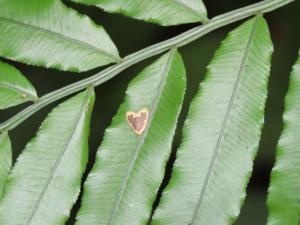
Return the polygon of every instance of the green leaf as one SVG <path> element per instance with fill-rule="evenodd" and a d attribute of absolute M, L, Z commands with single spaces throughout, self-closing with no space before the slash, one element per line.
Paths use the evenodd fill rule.
<path fill-rule="evenodd" d="M 56 68 L 61 70 L 84 71 L 113 62 L 120 61 L 117 50 L 104 29 L 100 26 L 96 25 L 86 16 L 81 15 L 63 5 L 60 0 L 0 0 L 0 55 L 6 58 L 34 65 Z"/>
<path fill-rule="evenodd" d="M 88 147 L 89 125 L 94 99 L 94 92 L 90 89 L 68 100 L 57 107 L 51 112 L 41 126 L 35 138 L 29 142 L 23 152 L 18 159 L 7 180 L 2 199 L 0 202 L 0 224 L 27 225 L 63 225 L 68 217 L 73 204 L 76 200 L 80 191 L 81 179 L 83 173 L 85 169 L 88 158 Z"/>
<path fill-rule="evenodd" d="M 290 79 L 290 86 L 285 101 L 284 124 L 284 128 L 278 144 L 276 162 L 271 175 L 271 183 L 269 188 L 268 203 L 269 212 L 268 225 L 299 225 L 300 217 L 300 182 L 299 178 L 300 170 L 300 138 L 299 140 L 300 132 L 300 121 L 299 117 L 300 107 L 299 101 L 300 95 L 300 50 L 298 60 L 294 66 Z"/>
<path fill-rule="evenodd" d="M 110 127 L 106 130 L 103 142 L 98 151 L 95 164 L 85 183 L 82 206 L 77 217 L 77 225 L 96 225 L 122 224 L 139 225 L 146 224 L 150 216 L 154 200 L 164 175 L 165 166 L 170 154 L 173 136 L 175 131 L 177 119 L 181 109 L 185 88 L 185 69 L 180 55 L 174 50 L 170 51 L 144 70 L 130 83 L 127 91 L 125 100 L 114 118 Z M 125 115 L 130 111 L 137 112 L 142 109 L 148 109 L 149 115 L 146 128 L 142 134 L 138 135 L 131 129 Z"/>
<path fill-rule="evenodd" d="M 0 109 L 4 109 L 9 107 L 14 106 L 27 101 L 34 101 L 38 100 L 36 92 L 34 88 L 28 80 L 16 69 L 12 66 L 8 64 L 6 64 L 0 61 Z"/>
<path fill-rule="evenodd" d="M 0 197 L 1 197 L 6 180 L 10 171 L 10 170 L 12 163 L 12 156 L 11 145 L 9 137 L 7 133 L 5 132 L 4 132 L 0 134 Z"/>
<path fill-rule="evenodd" d="M 175 25 L 187 23 L 198 22 L 207 22 L 207 14 L 205 6 L 202 0 L 136 0 L 122 0 L 124 1 L 116 0 L 71 0 L 71 1 L 85 4 L 90 5 L 94 5 L 105 10 L 106 11 L 116 13 L 120 13 L 130 17 L 155 23 L 166 26 L 169 25 Z"/>
<path fill-rule="evenodd" d="M 207 75 L 191 105 L 187 120 L 184 125 L 183 138 L 181 145 L 178 151 L 170 182 L 164 191 L 159 205 L 155 212 L 152 223 L 154 225 L 207 225 L 232 224 L 239 214 L 241 205 L 245 197 L 245 189 L 252 169 L 253 161 L 257 151 L 263 122 L 271 55 L 273 48 L 267 24 L 260 15 L 248 21 L 229 34 L 216 53 L 208 68 Z"/>

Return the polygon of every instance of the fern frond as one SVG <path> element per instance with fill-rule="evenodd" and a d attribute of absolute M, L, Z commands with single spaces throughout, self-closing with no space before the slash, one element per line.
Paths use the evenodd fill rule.
<path fill-rule="evenodd" d="M 83 198 L 76 225 L 102 225 L 122 224 L 139 225 L 146 224 L 150 216 L 154 200 L 164 175 L 165 166 L 170 154 L 173 137 L 185 90 L 185 69 L 181 58 L 176 50 L 172 50 L 145 69 L 129 84 L 124 102 L 115 116 L 111 125 L 105 132 L 104 139 L 98 151 L 95 164 L 85 183 Z M 141 110 L 146 117 L 136 117 L 136 122 L 128 117 Z M 132 127 L 139 127 L 144 120 L 146 128 L 135 133 Z"/>
<path fill-rule="evenodd" d="M 12 164 L 12 153 L 10 140 L 8 134 L 5 132 L 4 132 L 0 134 L 0 198 L 1 200 L 2 193 Z"/>
<path fill-rule="evenodd" d="M 64 102 L 54 109 L 48 116 L 41 126 L 35 138 L 28 143 L 24 151 L 18 158 L 6 182 L 4 192 L 0 204 L 0 224 L 29 225 L 63 225 L 67 219 L 73 204 L 76 200 L 79 194 L 81 185 L 81 178 L 85 169 L 88 158 L 88 141 L 90 120 L 94 99 L 94 93 L 90 88 L 89 90 L 79 94 Z"/>
<path fill-rule="evenodd" d="M 0 56 L 21 62 L 33 65 L 55 68 L 62 70 L 78 71 L 79 72 L 89 70 L 109 63 L 116 62 L 120 60 L 117 50 L 108 35 L 102 27 L 95 24 L 86 16 L 80 15 L 76 12 L 68 8 L 59 0 L 0 0 Z"/>
<path fill-rule="evenodd" d="M 269 186 L 268 204 L 269 212 L 268 225 L 299 225 L 300 219 L 300 182 L 299 178 L 300 170 L 300 112 L 300 51 L 299 54 L 299 58 L 295 64 L 290 79 L 289 89 L 285 100 L 284 123 L 284 129 L 280 138 L 277 149 L 276 163 L 275 164 L 272 171 L 270 187 Z"/>
<path fill-rule="evenodd" d="M 89 5 L 94 5 L 105 10 L 106 11 L 114 13 L 120 13 L 127 16 L 146 21 L 155 23 L 166 26 L 171 25 L 175 25 L 187 23 L 198 22 L 207 22 L 207 14 L 205 6 L 202 0 L 136 0 L 74 0 L 70 0 L 74 2 L 81 3 Z"/>
<path fill-rule="evenodd" d="M 27 101 L 36 101 L 38 98 L 35 90 L 31 83 L 16 69 L 12 66 L 8 64 L 4 63 L 0 61 L 0 109 L 3 109 L 11 107 Z"/>
<path fill-rule="evenodd" d="M 263 123 L 265 102 L 267 95 L 267 86 L 270 67 L 270 61 L 273 48 L 267 24 L 261 16 L 255 18 L 248 21 L 230 33 L 216 53 L 208 68 L 206 78 L 201 84 L 198 92 L 191 105 L 188 117 L 185 123 L 182 142 L 178 151 L 170 182 L 164 191 L 158 207 L 154 215 L 152 225 L 205 225 L 232 224 L 239 214 L 241 205 L 245 197 L 245 190 L 252 168 L 253 160 L 256 153 Z"/>

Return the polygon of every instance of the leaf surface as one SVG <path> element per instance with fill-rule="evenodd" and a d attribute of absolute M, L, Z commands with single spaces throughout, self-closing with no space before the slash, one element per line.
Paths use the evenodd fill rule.
<path fill-rule="evenodd" d="M 96 25 L 86 16 L 81 15 L 71 9 L 69 9 L 59 0 L 0 0 L 0 55 L 6 58 L 33 65 L 56 68 L 62 70 L 68 70 L 81 72 L 110 63 L 119 61 L 118 51 L 105 31 L 101 26 Z"/>
<path fill-rule="evenodd" d="M 62 103 L 51 112 L 41 126 L 36 137 L 29 142 L 25 148 L 24 152 L 20 155 L 7 180 L 2 199 L 0 202 L 0 224 L 29 225 L 63 225 L 68 217 L 73 204 L 76 200 L 80 192 L 81 178 L 86 166 L 88 155 L 88 142 L 90 118 L 94 100 L 94 92 L 90 89 Z"/>
<path fill-rule="evenodd" d="M 299 101 L 300 95 L 300 56 L 293 68 L 293 71 L 291 75 L 289 89 L 285 101 L 285 109 L 283 118 L 284 120 L 284 128 L 277 147 L 277 151 L 276 162 L 273 168 L 271 178 L 271 183 L 269 188 L 268 203 L 269 212 L 268 225 L 299 225 L 300 219 L 300 206 L 299 202 L 300 198 L 300 182 L 299 178 L 300 170 L 300 138 L 299 140 L 300 132 L 300 105 Z"/>
<path fill-rule="evenodd" d="M 207 14 L 205 6 L 202 0 L 136 0 L 75 0 L 71 0 L 71 1 L 85 4 L 98 6 L 106 11 L 116 13 L 120 13 L 130 17 L 167 26 L 168 25 L 175 25 L 187 23 L 198 22 L 207 22 Z"/>
<path fill-rule="evenodd" d="M 27 101 L 34 101 L 38 99 L 37 96 L 36 92 L 33 86 L 17 69 L 10 65 L 2 62 L 0 60 L 0 109 L 4 109 L 9 107 L 14 106 Z"/>
<path fill-rule="evenodd" d="M 83 198 L 80 211 L 77 216 L 77 220 L 76 225 L 103 225 L 122 224 L 139 225 L 146 224 L 150 216 L 153 203 L 160 185 L 164 176 L 165 166 L 170 154 L 173 137 L 175 131 L 177 120 L 182 104 L 185 88 L 185 69 L 180 55 L 174 49 L 172 51 L 164 55 L 155 62 L 140 73 L 129 85 L 124 102 L 113 119 L 111 126 L 105 132 L 104 139 L 98 151 L 95 164 L 85 183 Z M 128 121 L 131 113 L 140 111 L 149 113 L 145 130 L 139 135 L 131 128 L 126 119 L 126 113 Z"/>
<path fill-rule="evenodd" d="M 6 182 L 12 163 L 12 153 L 10 140 L 8 134 L 5 132 L 4 132 L 0 134 L 0 198 L 1 198 L 4 186 Z"/>
<path fill-rule="evenodd" d="M 152 223 L 154 225 L 218 225 L 232 224 L 239 214 L 241 205 L 245 197 L 245 190 L 257 150 L 264 118 L 264 110 L 266 97 L 271 55 L 273 48 L 267 24 L 260 15 L 248 21 L 230 33 L 216 53 L 208 68 L 207 74 L 191 104 L 188 116 L 184 126 L 182 143 L 177 152 L 177 157 L 173 169 L 170 182 L 164 191 L 158 207 L 155 212 Z"/>

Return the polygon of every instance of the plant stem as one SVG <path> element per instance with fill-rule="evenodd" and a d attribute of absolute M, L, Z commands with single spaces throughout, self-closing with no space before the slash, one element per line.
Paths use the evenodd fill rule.
<path fill-rule="evenodd" d="M 112 78 L 129 67 L 143 60 L 159 54 L 173 47 L 180 47 L 188 44 L 194 41 L 208 33 L 214 30 L 256 14 L 269 12 L 281 7 L 294 1 L 295 0 L 267 0 L 229 12 L 215 17 L 207 22 L 206 24 L 195 27 L 179 35 L 169 39 L 150 46 L 124 57 L 118 64 L 113 65 L 90 77 L 66 86 L 43 96 L 37 101 L 20 112 L 8 120 L 0 124 L 0 131 L 9 130 L 13 129 L 33 114 L 42 108 L 57 100 L 91 86 L 97 86 Z"/>

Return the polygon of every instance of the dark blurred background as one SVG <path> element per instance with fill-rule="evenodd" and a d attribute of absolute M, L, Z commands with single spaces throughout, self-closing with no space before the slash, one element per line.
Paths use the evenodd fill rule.
<path fill-rule="evenodd" d="M 254 167 L 253 175 L 247 190 L 248 194 L 240 216 L 235 225 L 265 225 L 267 216 L 266 199 L 270 173 L 275 157 L 275 149 L 282 127 L 282 117 L 284 96 L 287 90 L 289 76 L 292 66 L 296 59 L 298 50 L 300 46 L 300 1 L 296 0 L 294 3 L 265 15 L 270 27 L 275 48 L 272 63 L 272 67 L 264 128 L 259 150 Z M 70 7 L 89 16 L 98 24 L 103 25 L 119 49 L 121 56 L 125 56 L 149 45 L 165 40 L 191 28 L 198 24 L 193 24 L 170 27 L 163 27 L 124 17 L 120 15 L 106 13 L 99 9 L 65 2 Z M 94 160 L 95 153 L 102 139 L 103 132 L 108 125 L 123 99 L 128 82 L 143 68 L 157 58 L 153 57 L 129 68 L 110 81 L 96 88 L 97 98 L 93 118 L 90 142 L 90 161 L 87 172 L 89 171 Z M 212 57 L 214 52 L 229 31 L 240 25 L 242 21 L 217 30 L 180 49 L 185 62 L 188 78 L 188 87 L 183 109 L 173 148 L 174 152 L 180 143 L 182 125 L 192 98 L 196 93 L 199 82 L 203 79 L 207 65 Z M 14 65 L 26 75 L 37 89 L 40 96 L 71 83 L 92 75 L 104 68 L 100 68 L 81 74 L 62 72 L 17 63 L 1 59 Z M 34 135 L 42 121 L 50 110 L 60 102 L 56 102 L 37 113 L 14 130 L 10 132 L 13 148 L 14 159 L 16 159 L 26 144 Z M 208 12 L 210 18 L 228 11 L 258 2 L 253 0 L 229 0 L 223 1 L 205 0 Z M 4 121 L 26 106 L 24 105 L 0 112 L 0 122 Z M 79 201 L 72 211 L 72 217 L 67 224 L 73 224 L 74 216 L 79 205 Z"/>

